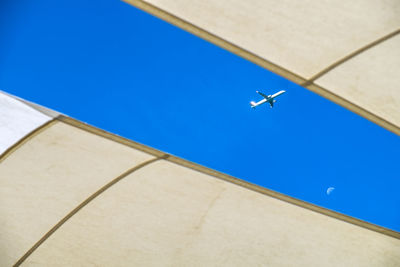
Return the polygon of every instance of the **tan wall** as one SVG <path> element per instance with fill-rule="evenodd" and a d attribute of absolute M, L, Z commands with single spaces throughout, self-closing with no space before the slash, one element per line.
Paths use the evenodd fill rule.
<path fill-rule="evenodd" d="M 14 263 L 57 223 L 95 191 L 128 169 L 153 157 L 152 156 L 86 132 L 71 126 L 60 123 L 53 123 L 44 130 L 21 146 L 0 163 L 0 266 L 8 266 Z"/>
<path fill-rule="evenodd" d="M 32 137 L 5 158 L 0 165 L 0 252 L 1 266 L 8 266 L 17 262 L 25 265 L 70 266 L 98 265 L 103 266 L 157 266 L 217 265 L 238 266 L 248 265 L 303 266 L 317 265 L 332 266 L 400 266 L 400 234 L 359 221 L 353 224 L 350 218 L 343 216 L 348 222 L 331 217 L 341 217 L 319 207 L 318 210 L 331 216 L 309 210 L 306 203 L 286 198 L 297 206 L 281 200 L 284 196 L 271 197 L 274 193 L 263 188 L 248 189 L 246 183 L 173 157 L 161 159 L 162 153 L 111 135 L 67 118 L 60 118 Z M 382 234 L 371 229 L 390 233 Z"/>
<path fill-rule="evenodd" d="M 382 118 L 386 118 L 395 121 L 400 122 L 400 92 L 399 88 L 400 82 L 400 35 L 398 35 L 342 64 L 330 72 L 315 81 L 315 83 L 325 88 L 331 88 L 332 91 L 339 93 L 343 97 L 360 106 L 364 106 L 367 110 L 375 110 L 377 115 Z"/>
<path fill-rule="evenodd" d="M 130 175 L 100 196 L 72 218 L 34 253 L 28 258 L 26 263 L 73 266 L 84 265 L 88 263 L 101 263 L 108 266 L 122 266 L 126 265 L 143 266 L 287 266 L 316 266 L 320 265 L 329 266 L 395 266 L 400 264 L 400 241 L 335 219 L 318 214 L 240 187 L 165 161 L 159 161 L 145 167 Z"/>

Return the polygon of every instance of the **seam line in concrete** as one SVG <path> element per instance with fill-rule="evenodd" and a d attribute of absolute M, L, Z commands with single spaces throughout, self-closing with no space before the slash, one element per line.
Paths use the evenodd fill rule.
<path fill-rule="evenodd" d="M 365 51 L 370 49 L 387 40 L 399 34 L 400 33 L 400 29 L 398 29 L 362 47 L 358 49 L 344 57 L 338 60 L 332 64 L 322 70 L 313 76 L 309 79 L 303 84 L 300 85 L 304 86 L 308 86 L 316 80 L 332 70 L 356 56 L 357 56 Z"/>
<path fill-rule="evenodd" d="M 311 211 L 348 223 L 382 234 L 398 239 L 400 239 L 400 233 L 390 229 L 367 222 L 332 210 L 327 209 L 305 201 L 301 200 L 295 198 L 251 183 L 229 175 L 214 170 L 175 156 L 170 156 L 167 161 L 171 162 L 214 177 L 218 179 L 222 180 L 261 194 L 268 196 Z"/>
<path fill-rule="evenodd" d="M 314 84 L 313 81 L 339 65 L 368 49 L 400 33 L 400 29 L 393 32 L 357 50 L 321 71 L 308 80 L 286 69 L 236 45 L 201 28 L 151 4 L 142 0 L 121 0 L 131 5 L 182 29 L 195 35 L 237 55 L 266 69 L 284 77 L 289 80 L 321 96 L 326 98 L 335 103 L 361 116 L 398 135 L 400 135 L 400 127 L 354 104 L 321 87 Z"/>
<path fill-rule="evenodd" d="M 256 64 L 268 70 L 276 73 L 298 84 L 306 82 L 306 79 L 288 70 L 257 55 L 214 34 L 189 22 L 143 0 L 121 0 L 145 12 L 182 29 L 215 45 Z"/>
<path fill-rule="evenodd" d="M 335 103 L 340 106 L 341 106 L 370 121 L 399 136 L 400 136 L 400 128 L 396 125 L 381 117 L 346 99 L 340 96 L 335 94 L 328 90 L 314 83 L 310 83 L 306 88 L 311 91 Z"/>
<path fill-rule="evenodd" d="M 50 127 L 57 122 L 56 119 L 52 119 L 38 127 L 33 130 L 20 139 L 3 152 L 0 156 L 0 163 L 2 162 L 14 152 L 20 148 L 23 145 L 36 136 Z"/>
<path fill-rule="evenodd" d="M 192 162 L 172 155 L 168 155 L 165 160 L 201 173 L 209 175 L 219 179 L 265 195 L 318 213 L 327 216 L 340 220 L 344 222 L 353 224 L 363 228 L 398 239 L 400 239 L 400 233 L 390 229 L 366 222 L 356 218 L 346 215 L 297 199 L 277 192 L 245 181 Z M 157 150 L 111 133 L 108 133 L 102 130 L 97 129 L 93 126 L 83 123 L 71 118 L 63 117 L 59 117 L 60 121 L 61 121 L 91 133 L 107 138 L 111 140 L 131 147 L 143 151 L 147 151 L 152 155 L 167 155 L 166 153 Z M 132 142 L 132 146 L 128 144 Z M 138 146 L 142 146 L 141 150 Z"/>
<path fill-rule="evenodd" d="M 20 266 L 31 254 L 67 221 L 76 214 L 83 208 L 100 195 L 108 189 L 120 181 L 124 178 L 136 171 L 146 166 L 159 160 L 168 158 L 170 156 L 165 154 L 162 156 L 158 157 L 148 160 L 137 165 L 129 169 L 114 179 L 109 182 L 91 195 L 75 208 L 71 211 L 62 219 L 54 226 L 40 239 L 13 265 L 15 266 Z"/>
<path fill-rule="evenodd" d="M 117 138 L 119 143 L 125 145 L 156 157 L 162 157 L 165 153 L 134 141 L 117 135 L 95 127 L 69 117 L 61 115 L 56 118 L 59 121 L 81 130 L 100 136 L 109 140 L 116 141 Z"/>

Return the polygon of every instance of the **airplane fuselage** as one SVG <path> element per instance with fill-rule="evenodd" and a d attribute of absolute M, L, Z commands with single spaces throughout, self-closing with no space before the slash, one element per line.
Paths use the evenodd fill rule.
<path fill-rule="evenodd" d="M 255 107 L 267 102 L 268 103 L 269 103 L 271 107 L 271 109 L 276 101 L 275 98 L 280 95 L 284 94 L 287 91 L 282 90 L 272 95 L 266 95 L 258 91 L 255 91 L 263 97 L 265 98 L 257 103 L 253 101 L 250 102 L 252 108 L 256 108 Z"/>

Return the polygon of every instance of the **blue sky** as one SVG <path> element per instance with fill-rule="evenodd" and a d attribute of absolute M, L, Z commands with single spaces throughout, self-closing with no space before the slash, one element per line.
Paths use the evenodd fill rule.
<path fill-rule="evenodd" d="M 389 228 L 400 231 L 400 188 L 399 162 L 400 138 L 392 133 L 331 102 L 260 67 L 122 2 L 109 0 L 89 1 L 51 1 L 47 0 L 27 1 L 2 1 L 0 5 L 0 89 L 45 106 L 114 133 L 276 191 Z M 261 100 L 256 90 L 271 93 L 283 89 L 288 92 L 281 96 L 273 109 L 263 106 L 253 110 L 249 106 L 249 100 Z M 328 187 L 336 187 L 330 195 L 325 194 Z"/>

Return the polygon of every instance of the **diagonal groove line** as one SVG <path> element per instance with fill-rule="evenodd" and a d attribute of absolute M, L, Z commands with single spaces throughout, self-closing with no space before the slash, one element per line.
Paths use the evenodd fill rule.
<path fill-rule="evenodd" d="M 204 174 L 212 176 L 223 181 L 232 183 L 236 185 L 274 198 L 327 216 L 368 229 L 372 231 L 399 239 L 400 239 L 400 233 L 368 222 L 321 207 L 274 191 L 245 181 L 206 167 L 172 155 L 170 155 L 165 159 L 168 161 Z M 57 117 L 60 121 L 91 133 L 134 148 L 156 156 L 164 155 L 165 153 L 117 135 L 99 129 L 95 127 L 65 116 Z M 400 131 L 396 133 L 400 135 Z"/>
<path fill-rule="evenodd" d="M 156 157 L 160 157 L 167 153 L 159 151 L 150 147 L 145 146 L 132 140 L 119 136 L 98 128 L 91 126 L 85 123 L 69 117 L 63 115 L 59 115 L 56 119 L 61 122 L 69 125 L 76 128 L 98 136 L 102 136 L 102 137 L 112 141 L 116 141 L 121 144 L 138 150 Z"/>
<path fill-rule="evenodd" d="M 390 229 L 364 221 L 360 219 L 356 218 L 319 206 L 272 190 L 229 175 L 217 171 L 189 161 L 181 158 L 176 157 L 171 155 L 167 160 L 168 161 L 214 177 L 223 181 L 228 182 L 267 196 L 277 199 L 320 214 L 348 223 L 382 234 L 398 239 L 400 239 L 400 233 Z"/>
<path fill-rule="evenodd" d="M 229 51 L 250 61 L 264 68 L 283 76 L 288 79 L 304 87 L 310 85 L 314 81 L 333 69 L 345 62 L 367 50 L 391 38 L 400 33 L 400 28 L 364 46 L 358 49 L 332 64 L 310 78 L 307 79 L 296 74 L 283 67 L 271 62 L 266 59 L 255 54 L 226 40 L 219 36 L 214 34 L 187 21 L 152 4 L 142 0 L 121 0 L 176 26 Z"/>
<path fill-rule="evenodd" d="M 31 139 L 39 134 L 43 131 L 52 126 L 56 121 L 55 119 L 52 119 L 38 127 L 33 130 L 27 134 L 26 135 L 11 146 L 1 154 L 0 155 L 0 163 L 3 161 L 14 152 L 23 145 Z"/>
<path fill-rule="evenodd" d="M 221 37 L 210 32 L 205 29 L 190 22 L 144 0 L 121 0 L 145 12 L 177 27 L 213 44 L 232 53 L 268 70 L 284 77 L 298 84 L 306 82 L 306 79 L 285 68 L 270 61 L 256 54 Z"/>
<path fill-rule="evenodd" d="M 400 33 L 400 29 L 398 29 L 366 45 L 351 53 L 339 60 L 335 62 L 318 73 L 313 76 L 301 85 L 303 86 L 307 86 L 311 84 L 317 79 L 329 72 L 338 66 L 369 49 L 395 36 Z"/>
<path fill-rule="evenodd" d="M 165 153 L 163 156 L 157 157 L 137 165 L 129 169 L 105 185 L 98 190 L 90 196 L 79 205 L 70 212 L 54 226 L 38 241 L 13 265 L 16 266 L 20 266 L 39 246 L 45 241 L 56 231 L 66 222 L 79 211 L 97 197 L 118 182 L 127 176 L 136 171 L 142 168 L 159 160 L 166 159 L 170 156 Z"/>
<path fill-rule="evenodd" d="M 313 82 L 317 79 L 341 64 L 384 41 L 389 39 L 400 33 L 399 29 L 359 49 L 330 65 L 309 79 L 300 76 L 288 70 L 253 53 L 201 28 L 143 0 L 121 0 L 131 5 L 182 29 L 226 50 L 266 69 L 284 77 L 289 80 L 306 88 L 311 91 L 336 103 L 377 124 L 400 136 L 400 128 L 376 115 L 348 101 L 341 98 L 320 86 L 316 86 Z"/>
<path fill-rule="evenodd" d="M 316 84 L 311 82 L 306 88 L 311 91 L 339 105 L 372 122 L 390 131 L 395 134 L 400 136 L 400 128 L 396 125 L 389 121 L 383 118 L 352 102 L 324 88 Z"/>

